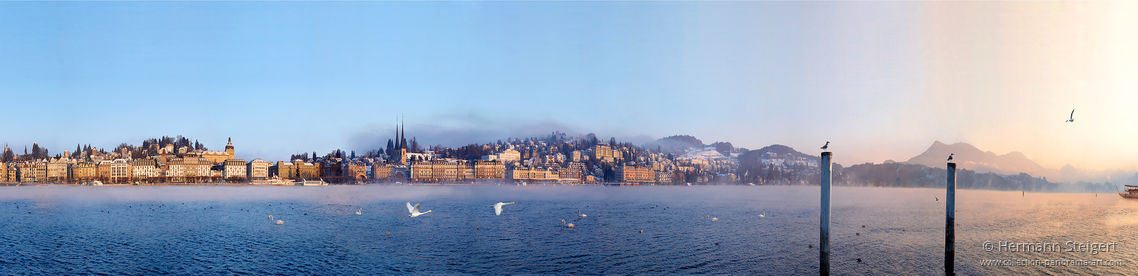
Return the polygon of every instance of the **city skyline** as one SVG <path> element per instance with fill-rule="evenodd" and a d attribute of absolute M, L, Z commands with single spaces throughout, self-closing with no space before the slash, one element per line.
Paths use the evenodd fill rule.
<path fill-rule="evenodd" d="M 15 148 L 37 142 L 59 154 L 79 143 L 109 148 L 165 135 L 191 136 L 216 151 L 232 136 L 239 149 L 237 158 L 279 160 L 298 152 L 375 149 L 393 135 L 396 116 L 405 114 L 408 134 L 426 145 L 458 146 L 561 132 L 573 135 L 591 133 L 637 144 L 672 135 L 692 135 L 706 142 L 725 141 L 750 150 L 780 143 L 808 153 L 829 140 L 837 163 L 852 164 L 907 159 L 924 151 L 934 141 L 968 143 L 997 154 L 1018 151 L 1049 169 L 1069 164 L 1082 169 L 1138 169 L 1128 157 L 1138 146 L 1126 139 L 1138 135 L 1129 119 L 1138 118 L 1138 80 L 1137 38 L 1128 31 L 1138 27 L 1138 5 L 1126 2 L 1061 3 L 915 2 L 825 3 L 801 2 L 275 2 L 5 2 L 0 4 L 0 85 L 6 104 L 3 141 Z M 1075 123 L 1063 123 L 1071 109 L 1076 109 Z"/>

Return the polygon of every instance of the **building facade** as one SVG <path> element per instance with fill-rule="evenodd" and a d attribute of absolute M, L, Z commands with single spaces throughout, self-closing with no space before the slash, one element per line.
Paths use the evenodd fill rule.
<path fill-rule="evenodd" d="M 247 175 L 247 179 L 252 180 L 261 180 L 269 178 L 269 168 L 271 165 L 271 163 L 258 158 L 249 162 L 246 166 Z"/>
<path fill-rule="evenodd" d="M 244 160 L 240 159 L 229 159 L 224 162 L 223 180 L 232 181 L 244 181 L 247 177 L 247 164 Z"/>

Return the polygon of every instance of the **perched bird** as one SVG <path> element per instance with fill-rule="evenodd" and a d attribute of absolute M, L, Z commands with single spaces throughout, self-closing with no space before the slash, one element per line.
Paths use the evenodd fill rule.
<path fill-rule="evenodd" d="M 950 155 L 947 160 L 948 161 L 952 161 L 953 159 L 953 157 L 954 153 L 950 153 Z"/>
<path fill-rule="evenodd" d="M 407 203 L 407 207 L 410 213 L 409 217 L 415 217 L 428 213 L 432 212 L 432 210 L 429 210 L 425 212 L 420 212 L 419 209 L 419 203 L 416 203 L 416 204 L 412 206 L 408 201 Z"/>
<path fill-rule="evenodd" d="M 1074 122 L 1073 118 L 1073 114 L 1075 110 L 1073 108 L 1070 115 L 1070 118 L 1064 122 Z"/>
<path fill-rule="evenodd" d="M 820 148 L 823 150 L 827 150 L 828 148 L 828 144 L 831 142 L 827 141 L 825 145 Z"/>
<path fill-rule="evenodd" d="M 516 202 L 512 202 L 506 203 L 500 202 L 489 206 L 493 208 L 494 208 L 496 215 L 500 215 L 503 209 L 503 206 L 506 205 L 512 204 L 516 204 Z"/>

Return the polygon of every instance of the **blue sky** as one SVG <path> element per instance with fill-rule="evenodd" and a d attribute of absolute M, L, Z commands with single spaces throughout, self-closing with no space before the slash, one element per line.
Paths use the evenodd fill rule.
<path fill-rule="evenodd" d="M 451 146 L 560 131 L 572 134 L 592 133 L 637 142 L 677 134 L 691 134 L 707 142 L 730 141 L 738 147 L 756 148 L 777 143 L 808 151 L 828 140 L 850 151 L 847 163 L 905 159 L 918 154 L 934 141 L 969 142 L 1001 154 L 1015 149 L 1033 156 L 1032 148 L 993 138 L 995 132 L 974 133 L 967 124 L 938 129 L 921 127 L 947 118 L 944 108 L 927 108 L 944 87 L 930 87 L 930 82 L 946 75 L 937 69 L 945 66 L 980 66 L 939 58 L 944 31 L 928 29 L 942 23 L 922 21 L 931 11 L 950 23 L 965 19 L 949 13 L 960 7 L 929 7 L 920 3 L 718 2 L 2 2 L 0 6 L 0 87 L 7 116 L 0 139 L 16 147 L 37 142 L 59 153 L 79 143 L 108 147 L 164 135 L 185 135 L 218 150 L 232 136 L 240 158 L 282 159 L 297 151 L 367 150 L 391 137 L 395 117 L 405 113 L 408 133 L 424 143 Z M 960 49 L 966 57 L 1014 42 L 982 41 Z M 1040 158 L 1087 157 L 1088 148 L 1074 148 L 1064 154 L 1038 154 Z M 1072 106 L 1057 98 L 1044 110 L 1064 113 Z M 961 82 L 991 77 L 983 73 L 949 77 Z M 991 98 L 980 96 L 950 104 L 963 105 Z M 1017 105 L 1003 96 L 990 105 Z M 980 7 L 982 11 L 998 13 L 1002 7 Z M 1093 166 L 1127 167 L 1117 162 Z"/>

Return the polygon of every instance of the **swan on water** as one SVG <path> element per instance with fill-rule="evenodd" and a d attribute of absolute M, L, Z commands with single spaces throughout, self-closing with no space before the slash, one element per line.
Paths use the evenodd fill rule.
<path fill-rule="evenodd" d="M 580 212 L 582 211 L 578 210 L 579 214 L 579 217 L 583 218 L 587 217 L 587 215 Z"/>
<path fill-rule="evenodd" d="M 715 217 L 714 217 L 710 220 L 715 221 L 719 220 Z"/>
<path fill-rule="evenodd" d="M 356 215 L 362 215 L 362 208 L 360 208 L 356 213 Z"/>
<path fill-rule="evenodd" d="M 566 222 L 563 218 L 562 221 L 563 225 L 567 228 L 573 228 L 576 226 L 572 223 L 567 223 L 566 225 Z"/>
<path fill-rule="evenodd" d="M 275 223 L 277 225 L 283 225 L 283 220 L 276 220 Z M 268 217 L 271 223 L 272 221 L 273 223 L 273 217 L 274 216 L 270 215 Z"/>
<path fill-rule="evenodd" d="M 763 213 L 759 215 L 760 218 L 765 217 L 765 214 L 766 210 L 764 209 Z"/>
<path fill-rule="evenodd" d="M 407 201 L 407 206 L 410 213 L 409 217 L 415 217 L 432 212 L 432 210 L 429 210 L 425 212 L 420 212 L 419 209 L 419 202 L 414 205 L 412 205 L 408 202 Z"/>
<path fill-rule="evenodd" d="M 503 209 L 503 206 L 506 205 L 512 204 L 516 204 L 516 202 L 512 202 L 506 203 L 500 202 L 489 206 L 493 208 L 494 208 L 496 215 L 500 215 Z"/>

